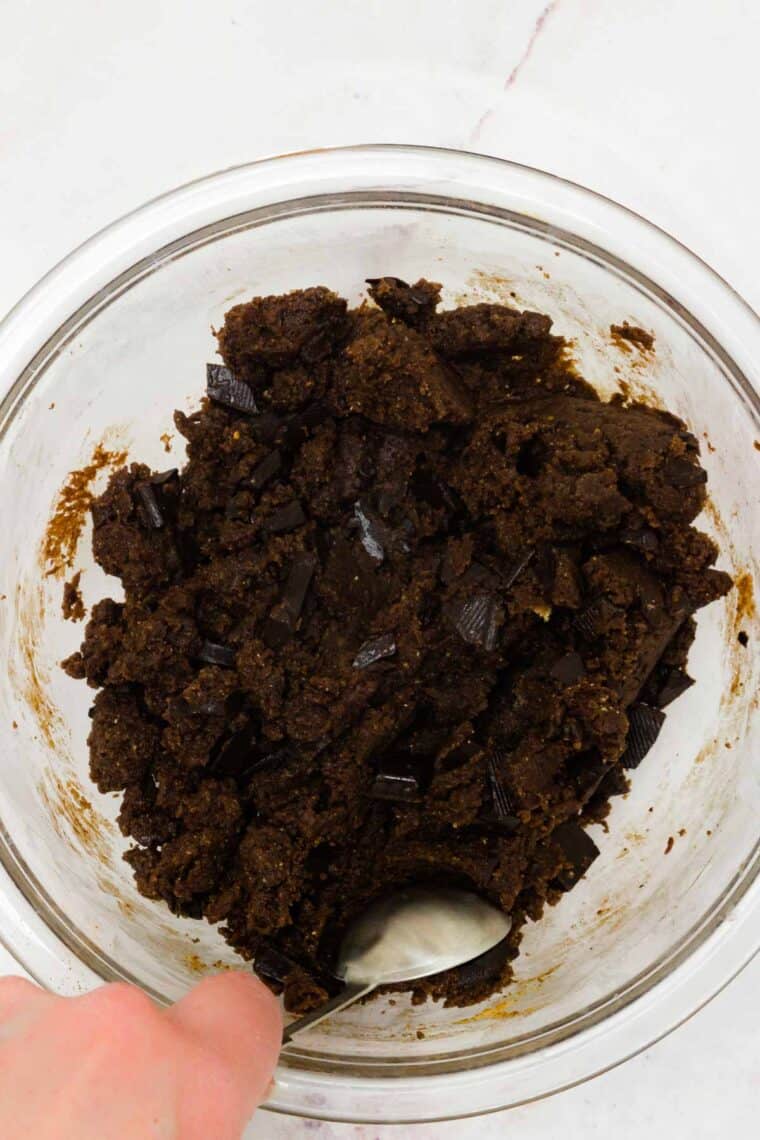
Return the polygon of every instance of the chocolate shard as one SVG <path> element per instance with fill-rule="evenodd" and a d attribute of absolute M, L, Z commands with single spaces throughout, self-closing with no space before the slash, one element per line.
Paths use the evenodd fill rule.
<path fill-rule="evenodd" d="M 296 628 L 317 562 L 315 555 L 303 554 L 296 557 L 291 565 L 280 602 L 274 608 L 270 616 L 273 621 L 282 623 L 292 633 Z"/>
<path fill-rule="evenodd" d="M 141 502 L 142 514 L 148 526 L 154 529 L 162 529 L 165 524 L 164 516 L 157 499 L 156 493 L 152 485 L 146 482 L 137 485 L 136 490 Z"/>
<path fill-rule="evenodd" d="M 597 786 L 595 794 L 606 799 L 616 796 L 626 794 L 629 789 L 629 781 L 619 763 L 610 766 Z"/>
<path fill-rule="evenodd" d="M 550 669 L 550 675 L 562 685 L 571 685 L 576 683 L 585 676 L 585 667 L 582 657 L 576 652 L 571 652 L 564 655 L 555 662 Z"/>
<path fill-rule="evenodd" d="M 247 781 L 251 775 L 262 770 L 275 767 L 293 758 L 294 752 L 290 746 L 286 745 L 276 748 L 269 748 L 254 755 L 242 773 L 242 780 Z"/>
<path fill-rule="evenodd" d="M 655 531 L 647 527 L 639 529 L 626 529 L 620 532 L 619 538 L 621 543 L 644 553 L 655 553 L 659 548 L 659 539 Z"/>
<path fill-rule="evenodd" d="M 573 619 L 573 626 L 586 640 L 593 640 L 602 636 L 608 627 L 611 619 L 621 611 L 606 599 L 602 598 L 592 602 L 582 610 L 577 613 Z"/>
<path fill-rule="evenodd" d="M 378 564 L 382 563 L 385 557 L 385 547 L 383 541 L 385 537 L 385 528 L 367 506 L 358 500 L 354 505 L 354 516 L 358 523 L 360 534 L 360 540 L 367 554 Z"/>
<path fill-rule="evenodd" d="M 422 790 L 422 769 L 419 763 L 411 758 L 403 757 L 384 757 L 380 764 L 368 794 L 373 799 L 400 802 L 414 802 L 419 800 Z"/>
<path fill-rule="evenodd" d="M 305 523 L 306 517 L 300 501 L 296 499 L 276 509 L 266 521 L 265 528 L 269 533 L 286 533 L 297 529 Z"/>
<path fill-rule="evenodd" d="M 256 973 L 266 980 L 274 983 L 279 986 L 283 986 L 290 975 L 297 968 L 296 964 L 275 948 L 267 943 L 260 943 L 256 948 L 253 965 Z"/>
<path fill-rule="evenodd" d="M 379 661 L 393 656 L 397 650 L 394 635 L 390 632 L 366 641 L 362 644 L 353 661 L 353 668 L 364 669 Z"/>
<path fill-rule="evenodd" d="M 155 473 L 150 476 L 149 482 L 154 487 L 162 487 L 169 483 L 179 479 L 179 472 L 177 468 L 172 468 L 163 472 Z"/>
<path fill-rule="evenodd" d="M 535 549 L 529 549 L 517 558 L 504 577 L 503 584 L 506 589 L 509 589 L 527 567 L 535 555 Z"/>
<path fill-rule="evenodd" d="M 627 769 L 633 769 L 637 767 L 653 746 L 659 734 L 665 719 L 665 714 L 659 709 L 641 702 L 631 706 L 628 712 L 629 727 L 625 750 L 620 761 L 623 767 Z"/>
<path fill-rule="evenodd" d="M 520 821 L 516 814 L 508 793 L 499 773 L 499 768 L 503 761 L 503 756 L 498 751 L 489 755 L 487 759 L 487 772 L 492 802 L 492 820 L 498 825 L 499 829 L 509 834 L 513 833 L 519 826 Z"/>
<path fill-rule="evenodd" d="M 666 480 L 673 486 L 679 488 L 686 488 L 699 485 L 707 482 L 707 472 L 698 465 L 685 458 L 676 458 L 669 461 L 663 469 L 663 474 Z"/>
<path fill-rule="evenodd" d="M 452 610 L 452 618 L 454 626 L 459 634 L 467 643 L 484 649 L 489 652 L 493 650 L 496 644 L 498 629 L 503 617 L 503 610 L 496 596 L 490 593 L 478 593 L 456 603 Z"/>
<path fill-rule="evenodd" d="M 401 279 L 393 276 L 384 276 L 377 278 L 371 278 L 365 279 L 365 283 L 374 288 L 382 282 L 386 281 L 398 288 L 409 289 L 410 287 L 408 283 Z"/>
<path fill-rule="evenodd" d="M 281 647 L 288 641 L 297 628 L 305 600 L 317 563 L 317 557 L 307 551 L 298 555 L 293 559 L 280 601 L 273 608 L 264 626 L 263 638 L 268 647 L 273 649 Z"/>
<path fill-rule="evenodd" d="M 281 603 L 292 617 L 296 620 L 300 617 L 308 590 L 317 565 L 317 559 L 315 555 L 308 553 L 302 553 L 293 559 L 285 586 Z"/>
<path fill-rule="evenodd" d="M 216 403 L 234 410 L 250 414 L 259 412 L 252 390 L 229 369 L 223 365 L 208 363 L 206 367 L 206 388 L 208 397 Z"/>
<path fill-rule="evenodd" d="M 293 757 L 293 750 L 287 745 L 275 748 L 268 746 L 258 747 L 258 727 L 252 720 L 241 729 L 223 740 L 209 763 L 209 770 L 214 776 L 233 778 L 242 785 L 246 785 L 254 774 L 267 768 L 272 768 Z"/>
<path fill-rule="evenodd" d="M 559 846 L 562 853 L 564 865 L 559 871 L 551 884 L 556 888 L 565 891 L 572 889 L 588 870 L 599 854 L 599 849 L 584 829 L 576 821 L 569 821 L 556 828 L 551 837 Z"/>
<path fill-rule="evenodd" d="M 232 667 L 235 663 L 236 655 L 235 650 L 227 646 L 204 640 L 201 645 L 198 655 L 198 659 L 208 664 L 226 667 Z"/>
<path fill-rule="evenodd" d="M 274 450 L 262 459 L 252 472 L 249 481 L 251 487 L 255 490 L 260 490 L 281 470 L 282 464 L 282 457 L 279 450 Z"/>
<path fill-rule="evenodd" d="M 657 692 L 657 707 L 662 709 L 680 696 L 694 684 L 694 680 L 682 669 L 674 667 L 668 669 Z"/>
<path fill-rule="evenodd" d="M 687 430 L 681 430 L 677 432 L 678 438 L 682 440 L 686 446 L 687 451 L 698 453 L 699 451 L 699 443 L 695 435 Z"/>
<path fill-rule="evenodd" d="M 458 493 L 441 478 L 427 467 L 416 470 L 412 480 L 411 487 L 416 498 L 426 502 L 436 509 L 443 509 L 452 517 L 462 516 L 466 513 L 466 509 Z"/>
<path fill-rule="evenodd" d="M 256 755 L 255 750 L 257 738 L 257 726 L 250 720 L 244 727 L 234 734 L 223 739 L 212 755 L 209 762 L 208 771 L 215 776 L 240 779 L 253 761 Z"/>
<path fill-rule="evenodd" d="M 572 779 L 579 800 L 583 803 L 587 801 L 595 794 L 612 770 L 612 766 L 604 761 L 596 750 L 591 750 L 574 756 L 568 763 L 568 772 Z"/>

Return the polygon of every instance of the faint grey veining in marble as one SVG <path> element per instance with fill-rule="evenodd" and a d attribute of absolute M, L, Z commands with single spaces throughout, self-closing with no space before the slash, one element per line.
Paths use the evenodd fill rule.
<path fill-rule="evenodd" d="M 550 0 L 539 14 L 523 51 L 504 82 L 503 90 L 506 91 L 514 85 L 524 65 L 532 53 L 535 45 L 547 22 L 558 5 L 559 0 Z M 470 135 L 469 144 L 475 144 L 478 140 L 485 125 L 495 112 L 495 107 L 487 109 L 481 114 Z"/>

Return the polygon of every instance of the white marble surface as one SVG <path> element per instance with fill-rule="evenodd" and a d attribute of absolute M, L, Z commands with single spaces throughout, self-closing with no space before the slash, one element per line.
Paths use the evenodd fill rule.
<path fill-rule="evenodd" d="M 757 54 L 760 41 L 760 7 L 755 0 L 377 0 L 297 0 L 275 3 L 252 0 L 133 0 L 126 5 L 107 0 L 3 0 L 0 53 L 0 313 L 10 306 L 45 270 L 94 230 L 157 193 L 199 175 L 256 157 L 310 146 L 363 141 L 415 142 L 462 147 L 517 159 L 575 179 L 632 206 L 687 242 L 760 309 L 758 202 L 760 155 L 757 145 Z M 587 1140 L 649 1136 L 712 1140 L 720 1134 L 739 1140 L 755 1135 L 760 1096 L 760 962 L 756 962 L 713 1003 L 669 1038 L 610 1074 L 546 1101 L 475 1121 L 397 1128 L 337 1126 L 259 1115 L 250 1132 L 254 1140 L 284 1140 L 299 1136 L 360 1140 L 411 1135 L 417 1140 L 500 1136 L 509 1130 L 523 1140 L 547 1140 L 560 1133 Z"/>

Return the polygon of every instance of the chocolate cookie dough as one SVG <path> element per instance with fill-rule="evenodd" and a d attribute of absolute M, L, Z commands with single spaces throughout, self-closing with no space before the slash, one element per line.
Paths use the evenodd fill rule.
<path fill-rule="evenodd" d="M 599 854 L 585 824 L 600 819 L 658 736 L 666 706 L 691 683 L 684 670 L 696 610 L 727 593 L 731 579 L 713 568 L 717 547 L 690 525 L 706 498 L 696 439 L 674 415 L 641 404 L 603 403 L 573 368 L 548 316 L 485 303 L 438 313 L 439 285 L 386 278 L 370 281 L 371 302 L 351 311 L 343 299 L 321 287 L 253 300 L 231 309 L 217 338 L 223 363 L 207 366 L 207 397 L 195 415 L 174 414 L 189 455 L 183 469 L 155 473 L 139 462 L 118 471 L 92 509 L 96 561 L 124 584 L 124 602 L 106 599 L 94 606 L 81 649 L 64 666 L 96 689 L 89 742 L 92 778 L 102 792 L 123 792 L 119 825 L 135 842 L 128 854 L 140 891 L 181 914 L 213 921 L 293 1011 L 306 1011 L 338 988 L 330 970 L 343 928 L 369 901 L 403 884 L 425 880 L 471 887 L 514 916 L 510 938 L 479 961 L 416 985 L 414 994 L 465 1004 L 508 981 L 522 926 L 577 883 Z"/>

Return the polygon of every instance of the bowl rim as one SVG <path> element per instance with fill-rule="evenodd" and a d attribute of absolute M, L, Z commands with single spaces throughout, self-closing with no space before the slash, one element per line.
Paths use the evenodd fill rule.
<path fill-rule="evenodd" d="M 55 265 L 9 311 L 0 324 L 0 422 L 17 394 L 16 385 L 30 365 L 29 357 L 19 366 L 26 342 L 37 338 L 37 357 L 62 325 L 55 323 L 40 343 L 39 332 L 46 318 L 56 321 L 56 313 L 67 306 L 66 284 L 82 274 L 101 272 L 112 251 L 103 246 L 118 245 L 144 220 L 157 219 L 164 208 L 190 201 L 231 178 L 281 171 L 309 160 L 324 164 L 367 156 L 397 160 L 402 156 L 434 163 L 454 158 L 535 179 L 577 195 L 642 228 L 694 266 L 727 299 L 738 321 L 745 323 L 744 338 L 760 343 L 760 318 L 732 286 L 694 252 L 658 226 L 606 196 L 550 173 L 504 159 L 445 148 L 382 143 L 310 150 L 263 158 L 198 178 L 158 196 L 99 230 Z M 610 1068 L 642 1050 L 688 1018 L 733 978 L 760 947 L 760 883 L 744 877 L 741 892 L 729 896 L 711 919 L 712 930 L 695 949 L 689 946 L 659 981 L 612 1014 L 558 1042 L 538 1047 L 527 1059 L 543 1054 L 547 1061 L 554 1050 L 563 1075 L 549 1087 L 531 1093 L 530 1082 L 518 1100 L 509 1095 L 507 1103 L 516 1105 L 576 1084 Z M 322 1112 L 313 1104 L 303 1115 L 345 1120 L 389 1121 L 388 1115 L 346 1115 L 345 1105 L 367 1093 L 366 1080 L 330 1073 L 306 1073 L 289 1065 L 280 1086 L 293 1086 L 293 1095 L 277 1096 L 269 1108 L 294 1113 L 305 1094 L 323 1092 L 326 1079 L 332 1085 L 345 1085 L 342 1103 Z M 575 1066 L 563 1064 L 562 1046 L 584 1044 L 598 1053 L 602 1028 L 606 1039 L 602 1052 L 609 1054 L 613 1032 L 624 1031 L 623 1016 L 635 1006 L 638 1010 L 640 1031 L 635 1046 L 619 1044 L 613 1060 L 585 1069 L 580 1076 L 574 1075 Z M 422 1088 L 429 1097 L 431 1076 L 401 1077 L 370 1077 L 373 1103 L 378 1094 L 386 1098 L 390 1088 L 410 1106 Z M 525 1059 L 518 1056 L 459 1073 L 443 1070 L 448 1087 L 467 1083 L 482 1085 L 486 1077 L 492 1081 Z M 395 1122 L 453 1118 L 449 1105 L 445 1116 L 412 1114 L 392 1117 Z M 681 1002 L 657 992 L 681 976 Z M 474 1115 L 506 1107 L 501 1103 L 454 1111 L 454 1116 Z M 25 967 L 19 947 L 12 948 L 2 926 L 0 940 Z M 707 331 L 707 337 L 724 358 L 723 344 Z M 757 402 L 757 384 L 748 383 L 748 395 Z M 81 303 L 67 309 L 72 317 L 81 310 Z M 3 377 L 15 370 L 7 389 Z M 749 375 L 755 370 L 740 366 L 739 373 Z M 53 933 L 39 914 L 35 915 L 49 933 Z M 165 246 L 151 251 L 157 259 Z M 60 292 L 58 308 L 50 304 Z M 285 185 L 297 189 L 296 179 Z"/>

